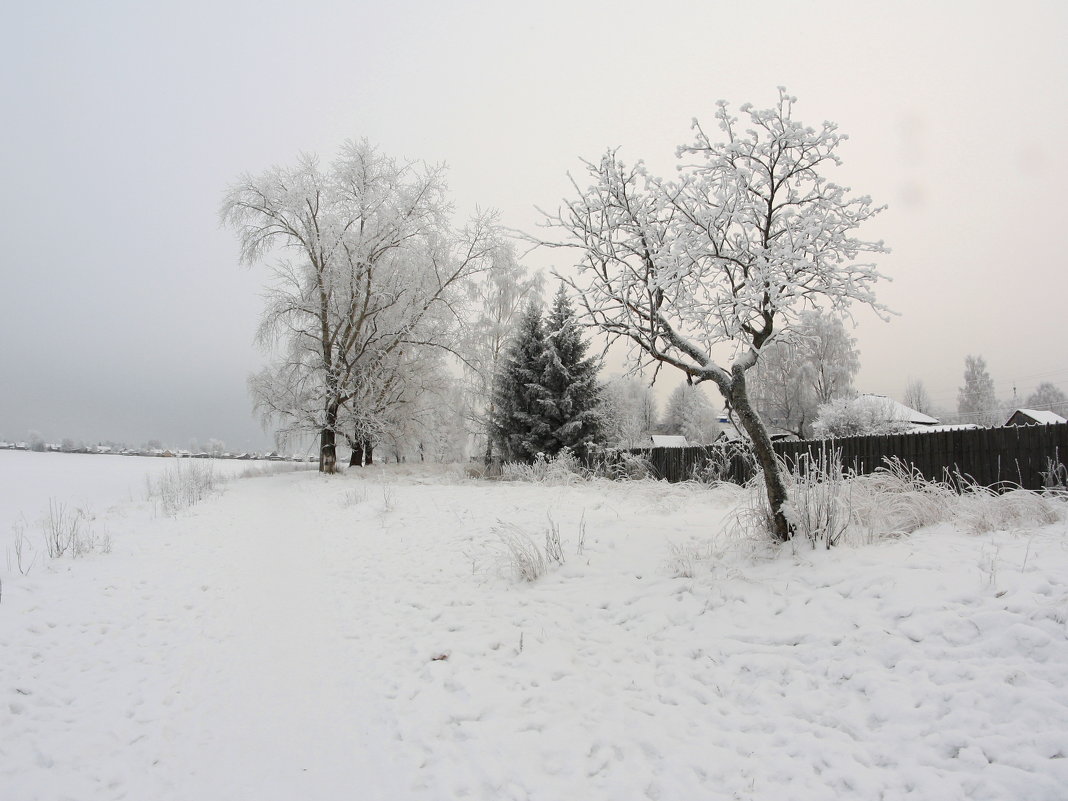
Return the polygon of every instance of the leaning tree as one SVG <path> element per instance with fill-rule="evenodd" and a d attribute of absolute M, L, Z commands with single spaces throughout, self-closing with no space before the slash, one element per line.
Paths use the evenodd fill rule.
<path fill-rule="evenodd" d="M 745 373 L 756 364 L 763 349 L 792 330 L 805 309 L 826 307 L 840 311 L 855 301 L 885 313 L 873 294 L 873 285 L 882 277 L 873 263 L 858 261 L 859 254 L 887 252 L 882 243 L 859 240 L 852 233 L 881 210 L 867 197 L 855 197 L 823 176 L 824 169 L 841 164 L 837 151 L 845 138 L 830 121 L 815 130 L 792 118 L 795 100 L 780 87 L 777 105 L 761 111 L 745 104 L 739 111 L 747 120 L 743 126 L 721 100 L 715 115 L 724 141 L 714 142 L 695 119 L 695 141 L 677 148 L 681 163 L 676 181 L 652 177 L 641 162 L 628 168 L 611 149 L 597 162 L 585 162 L 592 184 L 584 190 L 572 179 L 576 195 L 544 222 L 564 236 L 542 244 L 578 248 L 583 254 L 571 283 L 589 320 L 614 339 L 624 340 L 637 363 L 652 361 L 674 366 L 695 382 L 714 381 L 750 439 L 765 482 L 773 536 L 789 540 L 793 530 L 783 510 L 788 495 L 766 428 L 748 399 Z M 722 360 L 712 351 L 726 344 L 732 355 Z"/>

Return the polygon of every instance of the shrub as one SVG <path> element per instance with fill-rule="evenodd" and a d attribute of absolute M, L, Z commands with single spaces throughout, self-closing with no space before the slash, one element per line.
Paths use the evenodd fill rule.
<path fill-rule="evenodd" d="M 511 481 L 524 481 L 554 485 L 569 484 L 588 479 L 589 473 L 570 449 L 564 448 L 553 457 L 546 457 L 544 453 L 539 453 L 532 464 L 518 463 L 505 463 L 502 467 L 502 480 Z"/>
<path fill-rule="evenodd" d="M 625 480 L 642 480 L 650 478 L 653 474 L 651 464 L 642 456 L 623 449 L 615 448 L 591 449 L 588 461 L 588 473 L 595 477 L 616 481 Z"/>
<path fill-rule="evenodd" d="M 46 552 L 49 557 L 54 559 L 59 558 L 68 550 L 73 547 L 79 533 L 80 523 L 80 516 L 67 508 L 65 504 L 50 498 L 48 514 L 42 522 Z"/>
<path fill-rule="evenodd" d="M 746 442 L 735 440 L 720 440 L 706 448 L 707 459 L 694 466 L 690 480 L 699 484 L 708 486 L 735 481 L 739 473 L 743 476 L 751 476 L 758 472 L 755 457 L 751 448 Z"/>
<path fill-rule="evenodd" d="M 533 582 L 546 573 L 552 566 L 564 564 L 565 560 L 559 526 L 549 517 L 549 525 L 545 532 L 544 547 L 538 545 L 527 531 L 515 524 L 499 521 L 493 530 L 498 540 L 501 565 L 518 581 Z M 580 533 L 580 543 L 584 536 L 584 525 Z"/>
<path fill-rule="evenodd" d="M 99 536 L 93 526 L 93 517 L 87 510 L 80 508 L 71 510 L 63 503 L 50 498 L 48 514 L 40 523 L 44 532 L 45 550 L 49 558 L 58 559 L 69 551 L 76 559 L 98 550 L 107 554 L 111 549 L 111 537 L 105 528 Z M 22 531 L 16 528 L 15 550 L 20 572 L 28 572 L 32 563 L 23 571 L 23 554 L 25 543 Z"/>
<path fill-rule="evenodd" d="M 960 473 L 948 474 L 943 482 L 926 479 L 919 471 L 897 459 L 889 459 L 872 474 L 859 475 L 841 470 L 840 455 L 836 454 L 814 464 L 803 459 L 788 472 L 787 486 L 788 500 L 784 510 L 795 529 L 795 536 L 829 547 L 844 541 L 850 535 L 859 542 L 905 534 L 946 521 L 967 532 L 976 533 L 1051 524 L 1064 517 L 1067 508 L 1060 496 L 1018 489 L 999 491 L 982 486 Z M 750 489 L 747 502 L 735 512 L 734 525 L 750 534 L 771 532 L 769 512 L 761 492 Z"/>
<path fill-rule="evenodd" d="M 821 450 L 815 458 L 806 452 L 793 463 L 788 473 L 788 499 L 783 510 L 795 533 L 814 544 L 829 548 L 839 543 L 848 528 L 852 511 L 850 503 L 850 482 L 843 474 L 840 449 Z"/>
<path fill-rule="evenodd" d="M 211 462 L 191 461 L 183 467 L 183 460 L 175 460 L 173 467 L 162 473 L 155 482 L 148 478 L 149 497 L 157 499 L 162 513 L 168 516 L 175 516 L 180 511 L 195 505 L 217 489 L 223 479 L 216 475 Z"/>

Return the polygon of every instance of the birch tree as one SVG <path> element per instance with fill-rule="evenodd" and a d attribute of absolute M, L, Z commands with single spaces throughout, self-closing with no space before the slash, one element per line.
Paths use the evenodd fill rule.
<path fill-rule="evenodd" d="M 664 415 L 664 425 L 667 433 L 684 436 L 690 445 L 707 445 L 715 441 L 721 431 L 716 410 L 700 385 L 683 382 L 669 396 Z"/>
<path fill-rule="evenodd" d="M 1035 410 L 1047 410 L 1062 416 L 1068 415 L 1068 396 L 1056 386 L 1049 382 L 1043 382 L 1037 386 L 1035 390 L 1026 400 L 1027 408 Z"/>
<path fill-rule="evenodd" d="M 607 443 L 613 447 L 634 448 L 648 445 L 650 435 L 655 429 L 659 416 L 656 398 L 651 387 L 642 380 L 634 376 L 614 377 L 603 385 L 601 391 L 604 426 Z"/>
<path fill-rule="evenodd" d="M 961 422 L 974 423 L 981 425 L 994 425 L 1001 421 L 1001 414 L 995 392 L 994 383 L 988 372 L 985 360 L 982 356 L 967 355 L 965 361 L 965 368 L 962 385 L 958 390 L 958 416 Z"/>
<path fill-rule="evenodd" d="M 494 381 L 503 364 L 509 338 L 525 304 L 540 298 L 543 288 L 543 279 L 540 273 L 530 275 L 516 258 L 514 247 L 507 243 L 499 247 L 492 256 L 493 268 L 480 276 L 478 281 L 469 283 L 469 301 L 473 311 L 466 327 L 463 349 L 467 396 L 465 406 L 473 434 L 485 443 L 483 456 L 486 464 L 493 462 L 495 438 L 491 432 L 495 412 Z"/>
<path fill-rule="evenodd" d="M 811 435 L 819 406 L 853 394 L 853 379 L 861 367 L 855 339 L 848 333 L 841 317 L 810 311 L 801 313 L 797 326 L 777 341 L 764 347 L 749 379 L 750 399 L 766 423 L 790 432 L 803 440 Z"/>
<path fill-rule="evenodd" d="M 585 308 L 586 318 L 614 339 L 629 343 L 632 357 L 640 363 L 654 361 L 675 367 L 697 382 L 714 382 L 749 437 L 762 472 L 770 508 L 769 526 L 776 539 L 787 540 L 793 531 L 782 509 L 788 495 L 764 424 L 749 402 L 745 375 L 756 364 L 763 349 L 796 325 L 802 311 L 815 307 L 842 312 L 854 301 L 884 312 L 872 290 L 882 275 L 860 255 L 886 252 L 883 243 L 858 239 L 853 232 L 880 211 L 868 197 L 855 197 L 822 174 L 841 162 L 837 152 L 845 138 L 830 121 L 811 129 L 793 118 L 795 99 L 780 89 L 778 102 L 769 109 L 739 108 L 744 124 L 720 101 L 715 114 L 722 139 L 715 142 L 695 120 L 693 142 L 679 147 L 680 169 L 675 181 L 652 176 L 640 161 L 628 167 L 612 149 L 598 161 L 585 163 L 590 184 L 583 189 L 573 178 L 574 196 L 544 222 L 564 236 L 542 244 L 577 248 L 581 255 L 572 284 Z M 730 353 L 725 359 L 717 353 L 726 344 Z"/>
<path fill-rule="evenodd" d="M 259 175 L 243 175 L 225 196 L 220 217 L 238 233 L 242 261 L 249 265 L 271 258 L 272 277 L 259 333 L 260 342 L 279 355 L 274 363 L 250 381 L 256 407 L 286 435 L 314 433 L 319 437 L 320 471 L 335 472 L 337 435 L 381 405 L 365 403 L 372 396 L 388 397 L 412 347 L 449 347 L 449 329 L 462 298 L 463 283 L 489 266 L 488 256 L 498 244 L 493 215 L 480 215 L 461 231 L 452 230 L 443 167 L 391 159 L 365 141 L 347 143 L 329 168 L 321 168 L 317 157 L 303 156 L 293 168 L 276 167 Z M 361 439 L 360 431 L 352 429 L 353 441 Z"/>
<path fill-rule="evenodd" d="M 904 405 L 921 413 L 934 416 L 934 406 L 929 393 L 922 379 L 909 379 L 906 385 L 903 400 Z"/>

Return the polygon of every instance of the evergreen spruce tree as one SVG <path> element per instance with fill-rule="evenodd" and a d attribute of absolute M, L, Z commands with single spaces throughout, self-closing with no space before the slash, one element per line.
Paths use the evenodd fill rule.
<path fill-rule="evenodd" d="M 531 302 L 523 312 L 494 383 L 493 410 L 490 426 L 491 434 L 502 458 L 507 461 L 533 462 L 539 452 L 545 452 L 549 441 L 550 427 L 544 416 L 544 401 L 546 394 L 543 379 L 546 367 L 546 343 L 541 310 L 535 302 Z"/>
<path fill-rule="evenodd" d="M 544 397 L 540 399 L 544 419 L 548 425 L 549 437 L 544 449 L 551 456 L 566 447 L 581 457 L 586 456 L 591 445 L 602 442 L 600 385 L 597 379 L 600 363 L 595 357 L 585 358 L 588 345 L 583 339 L 565 289 L 562 285 L 554 298 L 546 324 L 546 358 L 542 384 L 545 390 Z"/>

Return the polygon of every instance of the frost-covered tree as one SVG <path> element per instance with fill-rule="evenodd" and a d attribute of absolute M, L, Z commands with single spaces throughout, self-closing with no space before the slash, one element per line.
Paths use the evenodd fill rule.
<path fill-rule="evenodd" d="M 720 430 L 717 411 L 700 385 L 693 385 L 683 382 L 670 394 L 665 410 L 663 428 L 667 433 L 684 436 L 688 443 L 695 445 L 711 444 L 718 437 Z"/>
<path fill-rule="evenodd" d="M 921 379 L 910 379 L 906 386 L 903 401 L 906 406 L 924 414 L 933 416 L 934 406 L 929 394 L 924 383 Z"/>
<path fill-rule="evenodd" d="M 540 402 L 543 409 L 543 415 L 549 426 L 549 438 L 545 452 L 552 456 L 565 447 L 581 457 L 585 456 L 592 445 L 602 443 L 599 372 L 601 362 L 595 357 L 587 357 L 588 343 L 584 340 L 565 288 L 562 284 L 553 300 L 545 325 L 545 366 L 542 383 L 546 391 Z"/>
<path fill-rule="evenodd" d="M 651 387 L 636 376 L 614 378 L 603 384 L 601 390 L 601 404 L 604 436 L 607 444 L 624 448 L 640 447 L 648 444 L 648 437 L 654 431 L 659 419 L 658 403 Z"/>
<path fill-rule="evenodd" d="M 545 451 L 551 433 L 549 423 L 544 419 L 542 402 L 547 394 L 543 381 L 546 364 L 546 343 L 541 307 L 531 300 L 524 310 L 512 335 L 494 385 L 491 433 L 500 456 L 503 460 L 532 462 L 538 454 Z"/>
<path fill-rule="evenodd" d="M 484 458 L 487 464 L 493 460 L 494 437 L 490 436 L 491 422 L 494 416 L 494 378 L 501 367 L 510 334 L 525 304 L 531 299 L 541 297 L 543 282 L 540 272 L 529 276 L 526 269 L 520 264 L 511 245 L 505 244 L 492 254 L 493 267 L 469 285 L 469 298 L 472 314 L 465 326 L 464 337 L 461 347 L 465 370 L 467 396 L 464 405 L 466 417 L 476 438 L 484 442 Z"/>
<path fill-rule="evenodd" d="M 811 435 L 818 407 L 833 399 L 854 395 L 853 380 L 859 370 L 860 362 L 855 339 L 848 332 L 841 317 L 809 310 L 801 314 L 796 328 L 782 339 L 765 346 L 749 377 L 749 392 L 753 406 L 760 412 L 766 423 L 790 432 L 803 439 Z"/>
<path fill-rule="evenodd" d="M 505 460 L 532 462 L 539 453 L 550 457 L 566 447 L 582 457 L 591 445 L 603 441 L 601 430 L 600 386 L 597 380 L 599 360 L 586 356 L 587 348 L 565 290 L 561 287 L 545 320 L 537 303 L 529 303 L 520 320 L 495 383 L 492 429 L 496 445 Z"/>
<path fill-rule="evenodd" d="M 403 443 L 416 436 L 426 416 L 426 395 L 438 395 L 451 385 L 452 380 L 444 363 L 444 351 L 440 348 L 408 343 L 404 349 L 390 352 L 389 357 L 372 370 L 362 371 L 362 380 L 353 385 L 352 395 L 338 421 L 350 448 L 350 468 L 373 464 L 374 445 L 379 442 Z"/>
<path fill-rule="evenodd" d="M 822 438 L 896 434 L 908 431 L 915 426 L 910 421 L 902 419 L 896 414 L 896 407 L 889 399 L 868 395 L 850 398 L 837 398 L 821 405 L 817 411 L 817 418 L 813 426 L 815 436 Z"/>
<path fill-rule="evenodd" d="M 584 189 L 573 181 L 576 197 L 545 222 L 563 232 L 564 240 L 545 244 L 577 248 L 583 253 L 573 285 L 589 319 L 613 338 L 628 342 L 638 363 L 656 361 L 676 367 L 697 382 L 715 382 L 752 443 L 769 498 L 772 534 L 783 541 L 793 534 L 782 508 L 788 494 L 765 425 L 747 397 L 747 372 L 758 362 L 762 350 L 795 326 L 806 309 L 821 306 L 840 313 L 853 301 L 881 310 L 872 289 L 881 276 L 872 263 L 859 260 L 861 254 L 886 252 L 882 243 L 859 240 L 853 232 L 879 211 L 867 197 L 854 197 L 824 176 L 825 169 L 841 163 L 837 151 L 845 138 L 830 121 L 813 130 L 793 118 L 795 99 L 780 89 L 778 102 L 769 110 L 742 106 L 743 124 L 721 101 L 715 114 L 723 139 L 716 143 L 695 120 L 695 141 L 677 149 L 683 163 L 675 181 L 651 176 L 641 162 L 627 167 L 611 149 L 599 161 L 586 163 L 591 185 Z M 734 346 L 729 361 L 713 355 L 725 342 Z"/>
<path fill-rule="evenodd" d="M 443 167 L 396 161 L 364 141 L 347 143 L 333 163 L 324 169 L 315 157 L 303 156 L 294 168 L 277 167 L 258 175 L 245 175 L 225 194 L 221 219 L 238 233 L 242 261 L 249 265 L 273 256 L 273 274 L 258 338 L 278 356 L 272 365 L 249 381 L 260 415 L 277 425 L 280 438 L 317 433 L 320 444 L 320 471 L 335 471 L 337 435 L 345 435 L 345 417 L 363 419 L 367 408 L 353 408 L 354 402 L 380 391 L 403 362 L 405 350 L 414 347 L 449 347 L 456 335 L 448 333 L 468 279 L 489 267 L 489 257 L 499 244 L 492 215 L 481 215 L 459 232 L 451 227 Z"/>
<path fill-rule="evenodd" d="M 1035 410 L 1047 410 L 1068 418 L 1068 398 L 1063 391 L 1050 382 L 1042 382 L 1026 400 L 1027 408 Z"/>
<path fill-rule="evenodd" d="M 434 381 L 411 398 L 395 405 L 391 410 L 391 424 L 375 437 L 375 442 L 383 445 L 385 452 L 398 462 L 461 462 L 465 456 L 467 434 L 463 416 L 463 389 L 459 381 L 445 372 L 436 376 Z M 363 455 L 369 459 L 370 453 L 365 451 Z"/>
<path fill-rule="evenodd" d="M 982 425 L 993 425 L 999 422 L 999 411 L 993 382 L 987 370 L 985 359 L 981 356 L 968 355 L 965 360 L 963 383 L 958 392 L 958 415 L 962 422 L 975 423 Z"/>

